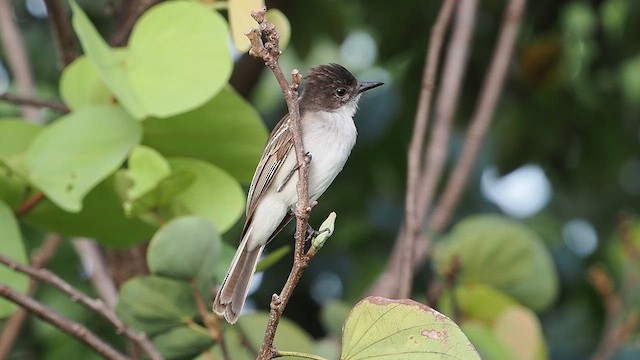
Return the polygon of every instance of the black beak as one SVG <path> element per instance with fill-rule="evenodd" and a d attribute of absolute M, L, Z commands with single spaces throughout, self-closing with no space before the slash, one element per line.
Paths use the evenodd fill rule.
<path fill-rule="evenodd" d="M 361 93 L 371 89 L 375 88 L 384 84 L 383 82 L 358 82 L 357 87 L 357 93 Z"/>

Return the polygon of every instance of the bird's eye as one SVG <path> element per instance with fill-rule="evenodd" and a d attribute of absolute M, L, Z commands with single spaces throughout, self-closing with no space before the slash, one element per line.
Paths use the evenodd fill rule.
<path fill-rule="evenodd" d="M 337 96 L 342 97 L 346 95 L 347 94 L 347 90 L 344 88 L 338 88 L 336 91 L 336 95 L 339 95 Z"/>

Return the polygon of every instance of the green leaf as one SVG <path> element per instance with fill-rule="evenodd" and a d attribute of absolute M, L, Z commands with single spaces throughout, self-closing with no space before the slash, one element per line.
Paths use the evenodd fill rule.
<path fill-rule="evenodd" d="M 517 301 L 513 298 L 497 290 L 490 286 L 483 284 L 461 284 L 455 288 L 456 299 L 459 309 L 466 317 L 483 321 L 487 323 L 493 323 L 505 310 L 514 306 L 518 305 Z"/>
<path fill-rule="evenodd" d="M 131 85 L 127 74 L 125 70 L 126 60 L 118 57 L 102 38 L 81 8 L 72 0 L 70 2 L 73 13 L 72 23 L 73 27 L 88 58 L 93 62 L 99 75 L 102 80 L 122 105 L 136 118 L 141 119 L 146 117 L 147 113 L 141 101 Z"/>
<path fill-rule="evenodd" d="M 197 158 L 208 161 L 220 167 L 244 183 L 250 182 L 265 145 L 268 134 L 265 127 L 255 109 L 243 99 L 230 87 L 225 87 L 216 97 L 200 108 L 177 116 L 161 119 L 151 119 L 144 122 L 144 135 L 143 144 L 156 149 L 165 156 L 180 156 Z"/>
<path fill-rule="evenodd" d="M 445 358 L 460 359 L 481 359 L 472 345 L 455 323 L 445 316 L 426 306 L 411 300 L 392 300 L 379 297 L 367 297 L 356 305 L 350 313 L 344 326 L 342 354 L 341 359 L 437 359 Z"/>
<path fill-rule="evenodd" d="M 129 43 L 130 56 L 127 70 L 135 93 L 139 98 L 150 115 L 162 117 L 169 116 L 193 109 L 204 104 L 223 88 L 231 75 L 232 61 L 228 46 L 226 21 L 221 15 L 195 2 L 174 1 L 162 3 L 153 7 L 142 15 L 133 29 Z"/>
<path fill-rule="evenodd" d="M 24 167 L 24 155 L 32 141 L 42 129 L 42 127 L 25 121 L 18 118 L 2 118 L 0 121 L 0 200 L 3 201 L 12 208 L 16 207 L 22 202 L 24 197 L 28 192 L 28 183 L 23 177 L 25 172 Z M 6 169 L 2 164 L 7 165 Z"/>
<path fill-rule="evenodd" d="M 83 55 L 77 58 L 63 70 L 60 80 L 59 89 L 60 95 L 69 108 L 73 110 L 77 110 L 84 107 L 103 104 L 113 104 L 114 98 L 109 89 L 101 79 L 96 66 L 87 56 Z M 123 62 L 126 52 L 125 50 L 114 50 L 115 56 Z"/>
<path fill-rule="evenodd" d="M 21 177 L 7 168 L 6 168 L 0 164 L 0 200 L 6 203 L 11 209 L 17 209 L 28 191 L 28 183 Z"/>
<path fill-rule="evenodd" d="M 125 201 L 124 206 L 126 211 L 129 216 L 139 216 L 151 211 L 158 207 L 164 206 L 170 203 L 174 197 L 182 192 L 187 188 L 192 185 L 196 178 L 195 174 L 187 171 L 177 171 L 164 178 L 152 189 L 138 197 L 133 201 Z"/>
<path fill-rule="evenodd" d="M 533 360 L 542 360 L 547 358 L 541 326 L 535 314 L 530 310 L 521 306 L 513 306 L 502 313 L 496 320 L 494 324 L 494 332 L 497 336 L 515 356 L 515 359 L 522 360 L 532 359 Z"/>
<path fill-rule="evenodd" d="M 120 290 L 119 300 L 116 310 L 120 317 L 129 325 L 152 336 L 186 324 L 193 321 L 198 312 L 197 306 L 190 285 L 184 282 L 157 276 L 146 276 L 142 277 L 136 277 L 124 283 Z"/>
<path fill-rule="evenodd" d="M 640 102 L 640 55 L 636 55 L 636 56 L 626 60 L 621 66 L 619 74 L 619 80 L 621 84 L 621 90 L 627 101 L 631 104 L 635 104 Z"/>
<path fill-rule="evenodd" d="M 192 281 L 201 288 L 210 288 L 215 276 L 221 251 L 221 239 L 216 229 L 208 220 L 193 216 L 189 216 L 175 219 L 160 228 L 151 241 L 147 253 L 147 260 L 150 271 L 154 274 L 161 275 L 190 282 Z"/>
<path fill-rule="evenodd" d="M 287 245 L 280 247 L 274 251 L 270 251 L 265 257 L 261 259 L 257 265 L 255 273 L 261 272 L 267 269 L 276 263 L 291 251 L 291 246 Z"/>
<path fill-rule="evenodd" d="M 196 177 L 193 184 L 172 199 L 170 206 L 174 216 L 189 215 L 189 214 L 202 216 L 214 224 L 221 234 L 227 231 L 240 217 L 244 209 L 244 194 L 238 182 L 228 174 L 216 166 L 200 160 L 184 158 L 168 158 L 173 171 L 185 171 L 192 172 Z"/>
<path fill-rule="evenodd" d="M 111 176 L 93 189 L 85 198 L 83 209 L 80 213 L 69 213 L 62 210 L 46 199 L 42 201 L 27 214 L 25 218 L 28 222 L 68 236 L 84 236 L 97 239 L 103 244 L 109 246 L 128 246 L 148 240 L 154 233 L 156 228 L 136 218 L 129 218 L 125 215 L 120 198 L 116 190 L 115 176 Z"/>
<path fill-rule="evenodd" d="M 0 120 L 0 162 L 10 166 L 20 166 L 23 161 L 23 157 L 33 139 L 34 139 L 43 128 L 38 125 L 24 121 L 23 119 L 13 118 L 4 118 Z"/>
<path fill-rule="evenodd" d="M 165 117 L 181 113 L 198 107 L 214 96 L 228 81 L 232 68 L 232 61 L 227 44 L 227 31 L 226 23 L 221 15 L 196 2 L 172 1 L 157 5 L 144 13 L 133 28 L 126 53 L 122 57 L 106 44 L 79 6 L 72 2 L 73 16 L 73 25 L 87 56 L 95 66 L 101 79 L 121 104 L 136 118 L 143 119 L 149 116 Z M 97 88 L 89 82 L 90 88 Z"/>
<path fill-rule="evenodd" d="M 447 237 L 438 243 L 434 252 L 436 269 L 442 277 L 449 271 L 455 258 L 461 262 L 457 277 L 462 284 L 488 284 L 514 297 L 524 304 L 536 310 L 541 310 L 549 306 L 556 297 L 558 286 L 557 274 L 548 250 L 539 236 L 524 225 L 501 216 L 493 215 L 482 215 L 469 218 L 456 225 Z"/>
<path fill-rule="evenodd" d="M 11 209 L 5 203 L 0 201 L 0 227 L 2 235 L 0 239 L 0 254 L 13 260 L 23 264 L 28 264 L 28 259 L 18 224 Z M 5 266 L 0 264 L 0 283 L 8 286 L 17 291 L 24 293 L 27 291 L 29 279 L 26 275 L 16 272 Z M 10 302 L 0 298 L 0 319 L 11 315 L 18 307 Z"/>
<path fill-rule="evenodd" d="M 464 320 L 461 326 L 465 333 L 485 360 L 522 359 L 546 359 L 546 350 L 539 320 L 531 310 L 521 305 L 513 298 L 487 285 L 479 284 L 462 284 L 455 289 L 457 310 L 461 312 Z M 445 293 L 440 302 L 443 311 L 453 312 L 449 293 Z"/>
<path fill-rule="evenodd" d="M 251 16 L 251 12 L 259 10 L 265 5 L 263 0 L 228 0 L 228 13 L 231 32 L 233 42 L 237 50 L 241 52 L 246 52 L 250 47 L 250 43 L 245 33 L 251 29 L 259 26 Z"/>
<path fill-rule="evenodd" d="M 312 338 L 299 326 L 287 318 L 281 318 L 275 338 L 274 343 L 275 347 L 280 350 L 296 351 L 306 353 L 313 353 L 315 348 Z M 265 329 L 269 318 L 269 314 L 265 312 L 258 312 L 239 317 L 238 324 L 246 336 L 248 341 L 254 348 L 259 349 L 264 335 L 264 331 L 259 331 L 256 329 Z"/>
<path fill-rule="evenodd" d="M 172 329 L 153 338 L 153 342 L 157 350 L 162 354 L 165 359 L 176 359 L 193 358 L 205 350 L 213 345 L 212 339 L 206 334 L 184 326 Z"/>
<path fill-rule="evenodd" d="M 141 126 L 119 106 L 96 106 L 82 109 L 63 117 L 39 133 L 32 143 L 26 154 L 26 164 L 27 178 L 58 206 L 69 212 L 79 212 L 82 208 L 82 200 L 87 193 L 122 164 L 130 150 L 141 140 Z"/>
<path fill-rule="evenodd" d="M 460 326 L 468 338 L 474 343 L 477 350 L 483 360 L 517 360 L 515 354 L 502 342 L 491 328 L 481 323 L 470 321 L 466 321 Z"/>
<path fill-rule="evenodd" d="M 127 194 L 129 199 L 134 200 L 156 187 L 162 179 L 166 177 L 172 172 L 169 164 L 163 156 L 153 149 L 143 146 L 138 146 L 130 154 L 128 162 L 128 174 L 134 185 L 128 189 Z"/>
<path fill-rule="evenodd" d="M 346 320 L 351 310 L 351 306 L 343 301 L 332 300 L 325 303 L 322 307 L 320 317 L 324 328 L 328 333 L 338 338 L 340 338 L 342 334 L 342 327 Z"/>

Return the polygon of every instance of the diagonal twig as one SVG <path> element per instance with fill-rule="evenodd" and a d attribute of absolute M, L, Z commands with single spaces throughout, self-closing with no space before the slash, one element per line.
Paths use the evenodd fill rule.
<path fill-rule="evenodd" d="M 22 96 L 29 97 L 33 96 L 35 89 L 30 63 L 27 56 L 22 35 L 18 26 L 12 15 L 13 13 L 9 0 L 0 0 L 0 38 L 9 68 L 19 94 Z M 37 109 L 31 106 L 26 105 L 22 107 L 22 116 L 27 120 L 34 123 L 40 123 L 42 119 Z"/>
<path fill-rule="evenodd" d="M 98 337 L 91 331 L 83 325 L 69 320 L 59 315 L 27 295 L 22 294 L 9 287 L 4 285 L 0 285 L 0 295 L 10 301 L 26 309 L 33 314 L 57 327 L 61 330 L 86 344 L 98 353 L 108 359 L 121 360 L 128 360 L 129 358 L 122 354 Z"/>
<path fill-rule="evenodd" d="M 298 199 L 295 210 L 296 224 L 294 259 L 293 267 L 285 284 L 280 294 L 273 294 L 269 319 L 262 345 L 257 359 L 270 359 L 277 355 L 273 342 L 278 324 L 284 310 L 312 255 L 305 253 L 305 237 L 312 205 L 309 200 L 308 185 L 309 159 L 305 154 L 302 138 L 302 133 L 298 103 L 298 87 L 302 77 L 297 70 L 292 70 L 292 82 L 288 82 L 278 62 L 281 52 L 279 46 L 279 33 L 273 24 L 268 22 L 266 18 L 266 7 L 262 9 L 252 12 L 252 16 L 259 25 L 260 29 L 252 29 L 246 34 L 251 43 L 250 55 L 261 58 L 272 71 L 285 97 L 289 113 L 289 124 L 292 134 L 295 153 L 297 158 L 299 179 L 297 185 L 297 193 Z"/>
<path fill-rule="evenodd" d="M 421 238 L 422 234 L 423 217 L 418 208 L 418 190 L 422 174 L 424 144 L 430 112 L 432 99 L 436 84 L 438 64 L 441 53 L 442 46 L 457 0 L 445 0 L 440 9 L 436 20 L 431 29 L 428 48 L 425 60 L 423 75 L 411 140 L 408 151 L 407 178 L 407 186 L 405 202 L 405 224 L 398 235 L 391 255 L 385 271 L 371 287 L 368 291 L 368 295 L 377 295 L 391 298 L 402 292 L 401 288 L 406 288 L 410 281 L 404 281 L 404 286 L 400 286 L 400 274 L 406 271 L 405 262 L 409 261 L 412 257 L 414 239 Z"/>
<path fill-rule="evenodd" d="M 144 333 L 137 332 L 126 325 L 117 315 L 114 310 L 110 308 L 100 299 L 92 299 L 76 289 L 68 283 L 47 269 L 38 269 L 18 263 L 0 254 L 0 263 L 5 265 L 16 271 L 24 273 L 34 278 L 49 284 L 53 286 L 69 296 L 71 300 L 76 302 L 94 311 L 114 325 L 119 333 L 121 333 L 141 347 L 149 356 L 153 360 L 161 360 L 162 356 L 156 350 Z M 29 307 L 26 308 L 33 312 Z"/>
<path fill-rule="evenodd" d="M 46 6 L 51 29 L 53 33 L 57 47 L 59 68 L 63 69 L 73 61 L 78 55 L 78 51 L 76 47 L 69 19 L 61 0 L 44 0 Z"/>
<path fill-rule="evenodd" d="M 492 61 L 484 82 L 466 137 L 466 142 L 462 153 L 456 164 L 443 193 L 432 213 L 430 222 L 426 218 L 433 197 L 428 195 L 426 203 L 424 193 L 418 203 L 413 205 L 416 212 L 420 212 L 417 217 L 418 226 L 426 226 L 430 233 L 425 234 L 421 233 L 422 229 L 414 239 L 412 246 L 402 240 L 407 238 L 406 227 L 402 229 L 397 239 L 390 259 L 384 272 L 370 289 L 368 293 L 390 297 L 408 296 L 407 286 L 400 288 L 397 279 L 402 279 L 404 285 L 410 284 L 414 272 L 424 261 L 429 253 L 431 232 L 442 232 L 448 224 L 467 182 L 472 167 L 493 115 L 498 98 L 501 92 L 526 4 L 526 0 L 510 0 L 505 10 L 498 40 L 494 50 Z M 423 171 L 422 176 L 434 176 L 427 171 Z M 440 143 L 439 147 L 448 145 Z M 409 258 L 406 253 L 412 254 Z M 447 151 L 442 149 L 437 151 Z"/>
<path fill-rule="evenodd" d="M 27 315 L 27 310 L 23 308 L 19 308 L 5 323 L 0 334 L 0 359 L 5 359 L 19 335 Z M 41 268 L 45 266 L 56 251 L 61 241 L 61 237 L 56 234 L 49 234 L 46 238 L 43 244 L 35 255 L 31 258 L 31 265 L 35 268 Z M 39 284 L 36 279 L 30 278 L 27 295 L 32 296 L 35 292 Z"/>
<path fill-rule="evenodd" d="M 7 93 L 2 93 L 0 96 L 0 100 L 19 105 L 27 105 L 35 107 L 45 107 L 57 111 L 61 113 L 67 113 L 71 111 L 66 105 L 59 101 L 39 99 Z"/>

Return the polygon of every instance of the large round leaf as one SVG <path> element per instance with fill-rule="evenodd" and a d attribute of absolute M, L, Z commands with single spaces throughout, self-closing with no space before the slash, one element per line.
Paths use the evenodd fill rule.
<path fill-rule="evenodd" d="M 13 260 L 23 264 L 29 263 L 18 224 L 12 211 L 4 202 L 0 201 L 0 226 L 2 237 L 0 240 L 0 254 Z M 28 287 L 29 279 L 26 275 L 16 272 L 0 263 L 0 283 L 8 286 L 19 292 L 26 292 Z M 17 305 L 0 298 L 0 319 L 6 317 L 12 313 L 17 309 Z"/>
<path fill-rule="evenodd" d="M 379 297 L 367 297 L 356 305 L 349 315 L 344 326 L 343 337 L 342 359 L 440 359 L 444 358 L 457 359 L 481 359 L 473 346 L 454 322 L 438 312 L 420 303 L 410 300 L 392 300 Z"/>
<path fill-rule="evenodd" d="M 136 277 L 124 283 L 120 290 L 119 300 L 116 311 L 127 324 L 152 336 L 188 323 L 198 314 L 196 302 L 189 284 L 184 282 L 157 276 L 149 276 L 145 277 Z"/>
<path fill-rule="evenodd" d="M 115 176 L 111 176 L 91 190 L 84 200 L 84 205 L 82 211 L 78 213 L 70 213 L 62 210 L 46 199 L 42 201 L 27 214 L 25 218 L 28 222 L 40 226 L 67 236 L 84 236 L 93 238 L 108 246 L 129 246 L 150 239 L 156 228 L 136 218 L 131 218 L 126 216 L 116 188 Z"/>
<path fill-rule="evenodd" d="M 220 237 L 214 226 L 206 219 L 194 216 L 188 216 L 172 220 L 165 225 L 155 234 L 150 243 L 147 253 L 147 261 L 150 271 L 154 274 L 189 281 L 203 288 L 210 288 L 216 274 L 222 245 Z"/>
<path fill-rule="evenodd" d="M 450 270 L 455 258 L 459 262 L 458 277 L 461 283 L 482 283 L 491 285 L 513 296 L 524 304 L 540 311 L 549 306 L 556 296 L 558 284 L 557 274 L 550 255 L 541 238 L 526 226 L 513 220 L 498 215 L 483 215 L 469 218 L 456 225 L 448 236 L 436 245 L 435 253 L 435 263 L 438 273 L 443 276 Z"/>
<path fill-rule="evenodd" d="M 129 43 L 130 56 L 127 70 L 134 90 L 150 115 L 163 117 L 173 115 L 192 109 L 203 104 L 223 88 L 231 75 L 232 61 L 228 46 L 226 22 L 220 14 L 194 2 L 175 1 L 162 3 L 152 8 L 141 17 L 133 29 Z"/>
<path fill-rule="evenodd" d="M 114 98 L 109 89 L 101 79 L 96 66 L 87 56 L 84 55 L 77 58 L 63 70 L 60 80 L 60 95 L 69 108 L 76 110 L 88 106 L 102 104 L 110 104 L 114 102 Z M 119 58 L 124 58 L 126 51 L 116 51 L 115 56 Z"/>
<path fill-rule="evenodd" d="M 197 158 L 208 161 L 220 167 L 244 183 L 248 183 L 251 179 L 266 142 L 268 134 L 265 127 L 255 109 L 234 91 L 231 87 L 226 87 L 204 106 L 189 112 L 169 118 L 159 119 L 151 119 L 144 122 L 144 135 L 143 144 L 150 146 L 166 156 L 181 156 Z"/>
<path fill-rule="evenodd" d="M 195 174 L 195 179 L 191 185 L 173 198 L 169 206 L 175 216 L 186 215 L 198 215 L 205 218 L 215 225 L 221 234 L 228 230 L 239 218 L 243 212 L 245 203 L 244 194 L 240 185 L 234 178 L 216 166 L 201 160 L 182 158 L 168 158 L 172 171 L 184 171 Z"/>
<path fill-rule="evenodd" d="M 69 212 L 79 212 L 82 207 L 82 199 L 91 189 L 119 167 L 126 158 L 129 152 L 140 140 L 142 133 L 140 124 L 119 106 L 113 105 L 104 105 L 84 108 L 63 117 L 41 131 L 33 141 L 26 155 L 26 175 L 30 182 L 37 187 L 58 206 Z"/>
<path fill-rule="evenodd" d="M 221 15 L 196 2 L 172 1 L 157 5 L 145 12 L 133 28 L 126 54 L 119 56 L 105 43 L 81 9 L 72 2 L 74 28 L 88 57 L 94 64 L 100 77 L 120 103 L 137 118 L 142 119 L 151 116 L 170 116 L 190 110 L 201 105 L 216 94 L 228 81 L 232 68 L 232 61 L 227 44 L 227 26 Z"/>

